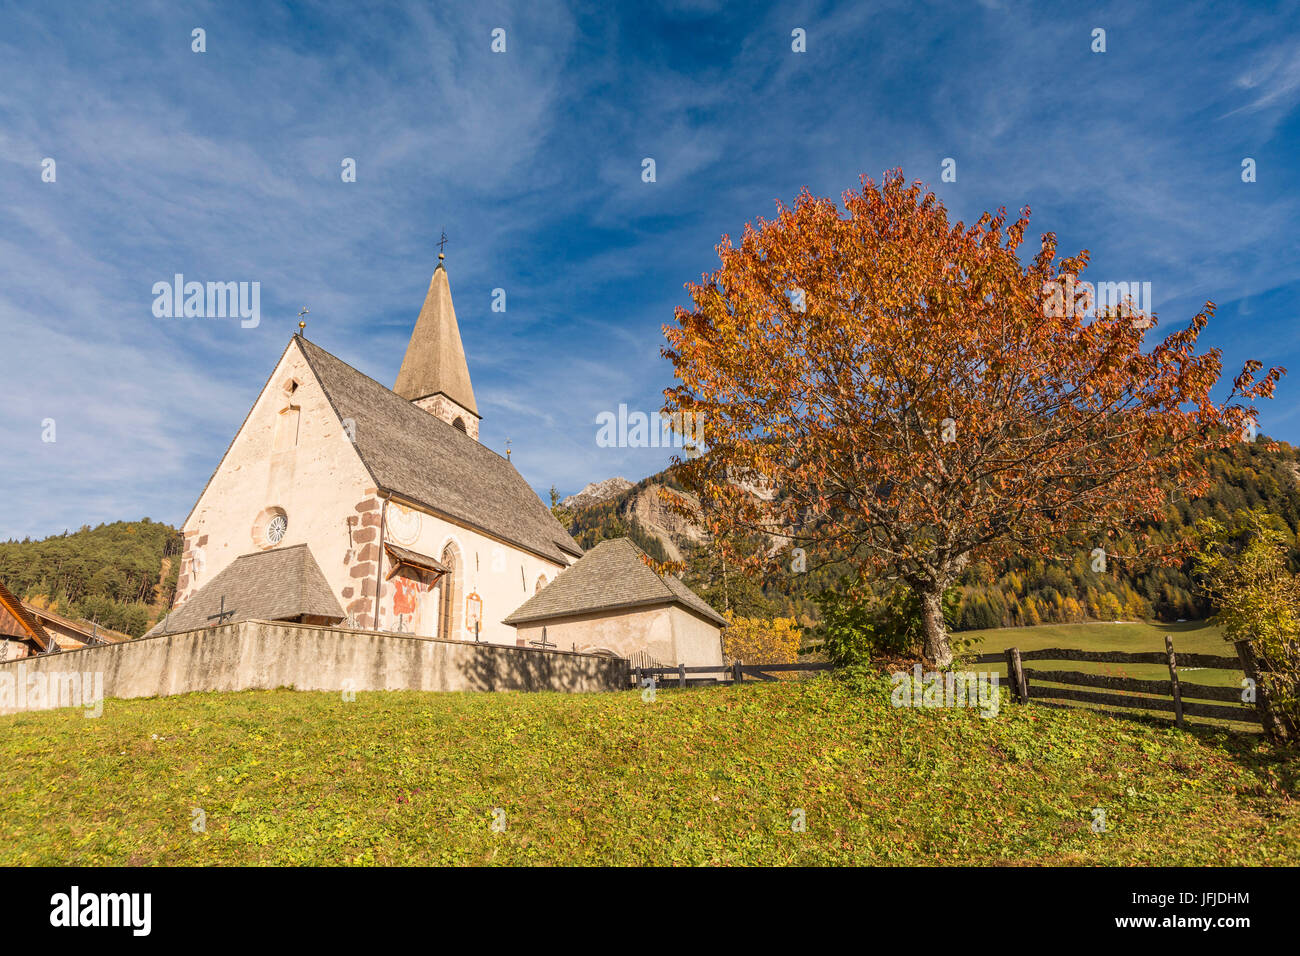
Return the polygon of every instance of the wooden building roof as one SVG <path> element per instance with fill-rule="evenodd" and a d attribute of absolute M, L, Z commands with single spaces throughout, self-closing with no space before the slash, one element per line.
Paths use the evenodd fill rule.
<path fill-rule="evenodd" d="M 0 582 L 0 635 L 30 641 L 43 651 L 49 650 L 54 645 L 54 641 L 37 619 L 33 617 L 22 602 Z"/>

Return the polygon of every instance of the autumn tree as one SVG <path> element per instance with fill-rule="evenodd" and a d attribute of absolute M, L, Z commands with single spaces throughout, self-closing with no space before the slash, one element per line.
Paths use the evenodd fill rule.
<path fill-rule="evenodd" d="M 798 663 L 798 652 L 802 637 L 798 623 L 794 618 L 782 617 L 743 617 L 729 610 L 725 615 L 730 624 L 722 634 L 724 661 L 728 663 L 738 660 L 751 663 Z"/>
<path fill-rule="evenodd" d="M 1254 399 L 1271 396 L 1282 370 L 1248 362 L 1219 402 L 1211 396 L 1222 374 L 1221 352 L 1196 348 L 1214 307 L 1209 303 L 1186 327 L 1154 342 L 1155 317 L 1112 302 L 1090 312 L 1079 278 L 1089 254 L 1057 260 L 1054 234 L 1045 234 L 1031 263 L 1019 259 L 1030 211 L 1009 225 L 1004 211 L 953 225 L 935 195 L 894 172 L 879 187 L 867 178 L 838 205 L 804 192 L 773 219 L 747 224 L 738 248 L 725 235 L 717 249 L 722 267 L 687 287 L 694 303 L 664 329 L 678 385 L 665 390 L 665 412 L 700 415 L 707 454 L 677 459 L 678 480 L 700 499 L 692 514 L 723 544 L 760 531 L 782 545 L 727 557 L 735 567 L 791 567 L 793 548 L 846 560 L 861 574 L 896 577 L 916 591 L 928 661 L 945 666 L 951 659 L 941 595 L 973 557 L 996 561 L 1012 552 L 1059 558 L 1061 541 L 1111 560 L 1132 558 L 1107 553 L 1128 529 L 1162 514 L 1172 496 L 1196 494 L 1209 485 L 1197 454 L 1240 438 L 1254 420 Z"/>

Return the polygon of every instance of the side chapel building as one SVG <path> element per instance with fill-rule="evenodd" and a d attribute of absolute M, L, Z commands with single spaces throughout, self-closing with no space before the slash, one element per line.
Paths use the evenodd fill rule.
<path fill-rule="evenodd" d="M 441 254 L 392 391 L 296 333 L 182 526 L 184 545 L 173 611 L 149 633 L 175 633 L 243 619 L 283 620 L 465 640 L 630 654 L 644 650 L 664 664 L 722 663 L 719 629 L 727 622 L 679 582 L 662 588 L 662 603 L 690 619 L 690 640 L 678 650 L 672 628 L 622 628 L 612 647 L 608 628 L 563 628 L 563 643 L 505 620 L 577 561 L 579 575 L 590 576 L 579 547 L 510 462 L 478 441 L 480 420 Z M 605 572 L 601 599 L 588 609 L 570 595 L 563 609 L 590 619 L 627 613 L 618 609 L 619 581 Z M 643 580 L 638 601 L 657 591 Z"/>

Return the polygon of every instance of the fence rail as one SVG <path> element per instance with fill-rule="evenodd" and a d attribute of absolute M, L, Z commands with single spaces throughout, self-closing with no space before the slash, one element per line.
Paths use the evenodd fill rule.
<path fill-rule="evenodd" d="M 1180 676 L 1179 668 L 1225 669 L 1244 672 L 1259 690 L 1258 676 L 1254 671 L 1253 658 L 1238 645 L 1238 657 L 1186 653 L 1176 656 L 1170 635 L 1165 635 L 1166 652 L 1088 651 L 1070 648 L 1053 648 L 1024 651 L 1012 646 L 1002 654 L 989 653 L 977 656 L 975 664 L 1005 663 L 1013 700 L 1023 703 L 1035 702 L 1059 704 L 1065 701 L 1173 714 L 1176 725 L 1183 728 L 1187 715 L 1270 726 L 1265 703 L 1257 693 L 1253 706 L 1244 702 L 1241 689 L 1185 682 Z M 1080 662 L 1166 665 L 1170 679 L 1155 680 L 1071 671 L 1026 668 L 1024 661 L 1073 661 Z M 1202 702 L 1206 700 L 1236 703 L 1236 707 Z"/>
<path fill-rule="evenodd" d="M 1167 652 L 1144 652 L 1088 651 L 1070 648 L 1051 648 L 1019 652 L 1022 661 L 1047 660 L 1057 660 L 1083 662 L 1168 664 Z M 1177 656 L 1178 666 L 1237 670 L 1242 668 L 1242 662 L 1236 657 L 1185 653 Z M 998 663 L 1005 659 L 1004 653 L 986 653 L 975 658 L 975 663 Z"/>
<path fill-rule="evenodd" d="M 658 684 L 664 681 L 671 683 L 675 679 L 678 687 L 743 684 L 748 679 L 759 681 L 774 681 L 779 679 L 771 675 L 777 673 L 806 672 L 810 673 L 829 671 L 833 666 L 828 663 L 798 663 L 746 664 L 735 662 L 729 665 L 632 667 L 631 672 L 632 687 L 642 687 L 645 680 L 651 680 Z M 693 678 L 687 675 L 702 675 L 707 674 L 718 675 L 708 678 L 697 676 Z"/>

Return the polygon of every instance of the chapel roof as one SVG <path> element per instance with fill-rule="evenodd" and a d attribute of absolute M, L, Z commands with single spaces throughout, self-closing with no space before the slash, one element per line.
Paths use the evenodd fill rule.
<path fill-rule="evenodd" d="M 294 337 L 340 419 L 351 419 L 355 448 L 379 489 L 561 564 L 582 554 L 581 548 L 564 529 L 510 461 L 301 336 Z"/>
<path fill-rule="evenodd" d="M 168 634 L 201 629 L 218 623 L 235 623 L 247 620 L 290 620 L 306 615 L 342 621 L 345 615 L 308 545 L 300 544 L 241 555 L 200 588 L 145 636 Z M 210 621 L 224 609 L 225 615 L 220 622 Z"/>
<path fill-rule="evenodd" d="M 441 393 L 477 416 L 477 411 L 465 355 L 450 291 L 446 269 L 441 261 L 434 272 L 393 389 L 401 398 L 412 401 Z"/>
<path fill-rule="evenodd" d="M 560 573 L 552 582 L 506 617 L 504 623 L 514 625 L 599 611 L 669 604 L 681 605 L 722 628 L 728 626 L 728 621 L 675 576 L 660 574 L 644 562 L 645 553 L 630 539 L 625 537 L 601 541 L 574 564 Z"/>

